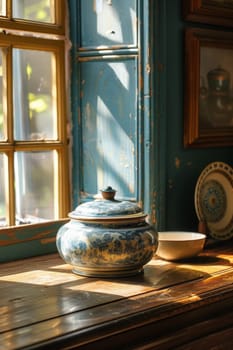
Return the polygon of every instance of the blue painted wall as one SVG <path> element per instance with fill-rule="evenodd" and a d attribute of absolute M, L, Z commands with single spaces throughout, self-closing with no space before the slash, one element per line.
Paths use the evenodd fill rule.
<path fill-rule="evenodd" d="M 233 167 L 233 147 L 228 147 L 189 149 L 185 149 L 183 145 L 183 123 L 184 113 L 183 109 L 184 101 L 184 29 L 191 26 L 206 28 L 205 24 L 195 24 L 183 21 L 182 14 L 182 0 L 160 0 L 160 19 L 164 21 L 160 25 L 161 33 L 164 39 L 161 49 L 163 53 L 160 53 L 164 60 L 164 73 L 162 79 L 165 80 L 163 89 L 164 107 L 163 113 L 165 114 L 166 121 L 163 134 L 166 139 L 166 148 L 165 152 L 161 151 L 165 156 L 164 169 L 166 181 L 165 186 L 165 196 L 163 218 L 166 229 L 181 229 L 196 230 L 198 225 L 194 204 L 194 194 L 196 182 L 200 173 L 210 162 L 217 161 L 226 162 Z M 222 29 L 215 26 L 207 28 Z"/>

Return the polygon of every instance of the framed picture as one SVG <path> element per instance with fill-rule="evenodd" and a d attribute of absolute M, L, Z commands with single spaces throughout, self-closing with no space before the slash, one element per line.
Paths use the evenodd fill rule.
<path fill-rule="evenodd" d="M 220 25 L 222 26 L 233 27 L 233 0 L 183 0 L 183 7 L 184 19 L 190 21 L 199 22 L 209 24 Z"/>
<path fill-rule="evenodd" d="M 185 147 L 216 147 L 233 145 L 233 32 L 226 32 L 193 28 L 188 28 L 185 33 L 185 59 L 184 114 L 184 143 Z"/>

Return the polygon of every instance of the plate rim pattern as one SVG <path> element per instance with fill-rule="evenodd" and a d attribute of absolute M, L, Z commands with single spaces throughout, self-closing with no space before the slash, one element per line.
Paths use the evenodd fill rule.
<path fill-rule="evenodd" d="M 202 186 L 204 185 L 207 178 L 215 173 L 223 175 L 230 185 L 233 191 L 233 168 L 228 164 L 224 162 L 220 161 L 216 161 L 210 163 L 204 168 L 200 174 L 196 183 L 194 197 L 195 210 L 199 221 L 204 221 L 206 224 L 209 232 L 208 233 L 211 237 L 220 240 L 225 240 L 229 239 L 233 237 L 233 194 L 232 197 L 232 202 L 226 205 L 231 205 L 232 211 L 230 219 L 226 224 L 223 230 L 219 231 L 220 230 L 214 229 L 213 223 L 208 223 L 205 219 L 204 214 L 201 207 L 201 200 L 200 195 Z M 221 181 L 218 183 L 222 185 Z"/>

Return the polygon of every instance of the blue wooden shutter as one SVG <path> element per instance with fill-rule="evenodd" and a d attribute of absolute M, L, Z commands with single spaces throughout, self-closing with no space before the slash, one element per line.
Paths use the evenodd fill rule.
<path fill-rule="evenodd" d="M 74 151 L 73 164 L 73 191 L 74 206 L 81 201 L 93 198 L 103 188 L 109 185 L 116 189 L 118 198 L 144 202 L 145 197 L 149 198 L 149 194 L 145 195 L 143 191 L 145 187 L 144 181 L 149 171 L 149 163 L 145 173 L 145 148 L 150 146 L 149 133 L 150 135 L 149 118 L 145 118 L 144 102 L 147 102 L 146 111 L 149 116 L 149 98 L 148 77 L 143 79 L 146 63 L 143 58 L 144 54 L 148 55 L 147 47 L 148 33 L 144 34 L 149 22 L 144 20 L 148 17 L 148 2 L 136 0 L 81 0 L 77 2 L 70 2 L 70 13 L 77 12 L 77 20 L 71 22 L 71 35 L 73 47 L 72 97 L 73 127 L 73 147 Z M 148 134 L 145 141 L 144 134 L 145 129 Z"/>

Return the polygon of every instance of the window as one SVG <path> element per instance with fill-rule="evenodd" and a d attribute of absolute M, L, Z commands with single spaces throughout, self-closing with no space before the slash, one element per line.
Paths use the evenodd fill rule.
<path fill-rule="evenodd" d="M 65 45 L 64 4 L 64 0 L 1 0 L 0 5 L 0 25 L 2 29 L 0 36 L 0 171 L 1 175 L 0 190 L 0 246 L 21 242 L 33 239 L 33 225 L 44 224 L 66 217 L 69 209 L 68 171 L 67 152 L 67 121 L 65 75 Z M 21 234 L 17 235 L 17 227 L 22 233 L 21 225 L 24 225 L 24 236 L 31 226 L 31 232 L 26 238 Z"/>

